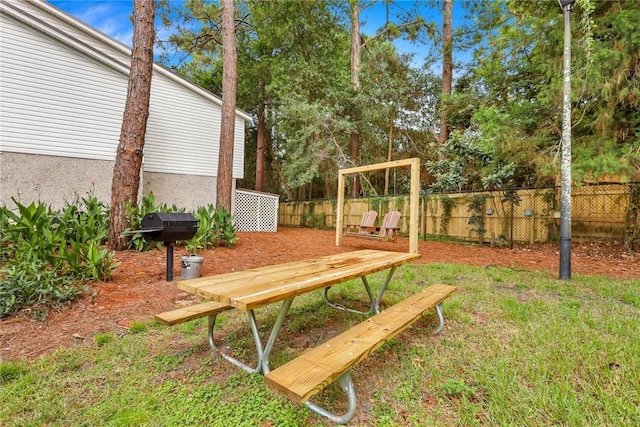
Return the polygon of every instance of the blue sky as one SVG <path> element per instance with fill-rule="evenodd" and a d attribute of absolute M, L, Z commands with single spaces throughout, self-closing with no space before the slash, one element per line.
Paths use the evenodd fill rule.
<path fill-rule="evenodd" d="M 49 0 L 49 3 L 91 25 L 99 30 L 129 46 L 131 45 L 133 30 L 130 18 L 132 11 L 132 0 Z M 381 4 L 377 4 L 374 8 L 365 9 L 360 19 L 365 23 L 362 30 L 366 34 L 372 34 L 384 23 L 385 11 Z M 397 49 L 402 53 L 415 53 L 414 66 L 420 66 L 420 61 L 423 56 L 422 52 L 426 51 L 429 47 L 398 39 L 395 43 Z M 441 10 L 423 7 L 421 12 L 426 21 L 436 22 L 440 28 L 442 20 Z M 460 6 L 462 1 L 454 2 L 454 18 L 457 22 L 464 12 Z M 415 1 L 395 1 L 402 7 L 411 8 Z"/>
<path fill-rule="evenodd" d="M 133 34 L 132 24 L 129 17 L 132 13 L 132 0 L 57 0 L 48 2 L 112 37 L 130 46 Z"/>

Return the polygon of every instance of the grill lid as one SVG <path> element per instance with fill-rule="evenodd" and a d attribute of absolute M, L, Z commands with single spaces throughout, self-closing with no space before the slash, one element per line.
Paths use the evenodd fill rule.
<path fill-rule="evenodd" d="M 148 239 L 158 241 L 169 241 L 186 240 L 190 239 L 196 234 L 198 227 L 198 223 L 190 213 L 177 213 L 155 212 L 145 215 L 141 223 L 142 229 L 135 232 L 145 233 Z"/>
<path fill-rule="evenodd" d="M 191 213 L 178 213 L 156 212 L 146 214 L 141 223 L 143 229 L 147 229 L 156 228 L 161 230 L 167 227 L 192 226 L 197 226 L 197 222 Z"/>

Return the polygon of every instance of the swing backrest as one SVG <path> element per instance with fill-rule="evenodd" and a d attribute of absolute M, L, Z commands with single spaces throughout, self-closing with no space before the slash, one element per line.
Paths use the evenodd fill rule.
<path fill-rule="evenodd" d="M 382 237 L 392 237 L 396 233 L 399 228 L 398 225 L 401 214 L 399 211 L 391 211 L 385 214 L 381 227 L 380 225 L 379 236 Z"/>
<path fill-rule="evenodd" d="M 371 228 L 375 226 L 375 221 L 377 217 L 377 212 L 375 211 L 368 211 L 363 214 L 363 215 L 360 226 L 361 229 L 367 228 Z"/>

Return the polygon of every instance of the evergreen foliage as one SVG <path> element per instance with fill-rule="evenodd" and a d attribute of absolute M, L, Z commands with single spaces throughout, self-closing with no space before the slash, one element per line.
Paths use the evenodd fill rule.
<path fill-rule="evenodd" d="M 419 157 L 430 173 L 423 175 L 423 188 L 467 190 L 512 185 L 523 187 L 554 184 L 558 175 L 562 120 L 563 13 L 556 1 L 532 2 L 509 0 L 482 0 L 462 3 L 472 25 L 454 28 L 454 85 L 452 94 L 443 98 L 440 94 L 441 78 L 435 55 L 441 48 L 440 16 L 422 17 L 415 2 L 385 2 L 386 19 L 374 35 L 362 35 L 362 60 L 359 91 L 352 90 L 349 73 L 350 37 L 349 3 L 331 0 L 315 2 L 245 0 L 237 2 L 238 82 L 238 106 L 255 115 L 265 106 L 265 191 L 283 194 L 288 200 L 333 197 L 337 170 L 355 164 L 369 164 L 410 157 Z M 596 180 L 603 175 L 617 175 L 622 181 L 640 179 L 640 38 L 636 23 L 640 22 L 640 2 L 578 0 L 571 13 L 572 33 L 573 177 L 575 182 Z M 221 59 L 218 47 L 219 11 L 214 3 L 192 0 L 177 14 L 165 16 L 168 24 L 176 24 L 176 16 L 183 20 L 167 46 L 181 50 L 187 58 L 176 67 L 178 72 L 215 93 L 221 90 Z M 391 41 L 399 37 L 413 40 L 425 58 L 421 68 L 410 55 L 400 55 Z M 244 187 L 254 184 L 256 128 L 248 131 L 252 139 L 246 151 L 246 164 L 254 167 L 246 173 Z M 440 124 L 437 119 L 444 108 L 452 134 L 444 145 L 435 146 Z M 358 132 L 362 144 L 358 161 L 349 157 L 350 134 Z M 482 156 L 470 160 L 461 142 Z M 460 19 L 460 8 L 455 8 L 454 23 Z M 404 21 L 396 16 L 407 11 Z M 371 5 L 361 2 L 362 10 Z"/>

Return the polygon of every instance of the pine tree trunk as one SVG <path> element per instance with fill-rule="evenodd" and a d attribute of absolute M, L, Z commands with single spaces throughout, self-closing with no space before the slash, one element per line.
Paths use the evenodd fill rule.
<path fill-rule="evenodd" d="M 256 157 L 256 171 L 255 190 L 259 191 L 263 191 L 264 185 L 265 150 L 266 129 L 265 106 L 264 101 L 260 101 L 258 108 L 257 140 Z M 264 82 L 261 82 L 261 88 L 264 88 Z M 262 94 L 265 91 L 261 91 Z"/>
<path fill-rule="evenodd" d="M 133 11 L 134 30 L 130 71 L 127 96 L 121 130 L 112 179 L 109 237 L 109 246 L 115 250 L 125 249 L 127 242 L 120 236 L 128 226 L 126 209 L 127 205 L 136 206 L 138 194 L 147 121 L 149 113 L 149 105 L 153 65 L 154 19 L 155 11 L 154 0 L 134 0 Z"/>
<path fill-rule="evenodd" d="M 277 178 L 276 172 L 274 166 L 274 156 L 272 148 L 272 143 L 273 145 L 271 134 L 267 129 L 266 125 L 267 121 L 266 115 L 268 115 L 270 110 L 270 105 L 268 101 L 265 101 L 265 126 L 264 157 L 265 167 L 264 165 L 263 182 L 263 188 L 267 191 L 274 192 L 274 182 Z"/>
<path fill-rule="evenodd" d="M 267 145 L 266 144 L 267 155 L 271 161 L 271 163 L 274 173 L 278 180 L 279 185 L 285 193 L 286 200 L 295 200 L 291 192 L 292 191 L 282 171 L 282 168 L 279 161 L 276 157 L 273 152 L 273 147 L 271 139 Z"/>
<path fill-rule="evenodd" d="M 439 145 L 443 145 L 449 137 L 450 129 L 447 123 L 447 112 L 443 102 L 446 97 L 451 94 L 452 88 L 452 73 L 453 69 L 452 50 L 453 39 L 452 24 L 452 0 L 444 0 L 443 11 L 444 18 L 443 21 L 443 58 L 442 81 L 442 96 L 440 106 L 440 130 L 438 138 Z"/>
<path fill-rule="evenodd" d="M 234 138 L 237 74 L 237 59 L 234 12 L 234 0 L 222 0 L 222 25 L 223 59 L 222 104 L 222 113 L 217 183 L 216 196 L 216 207 L 231 211 Z"/>
<path fill-rule="evenodd" d="M 393 120 L 391 120 L 391 124 L 389 130 L 388 142 L 388 146 L 387 161 L 390 162 L 392 157 L 393 139 L 393 131 L 394 129 Z M 385 173 L 384 194 L 385 196 L 389 194 L 389 180 L 390 168 L 385 169 Z"/>

